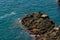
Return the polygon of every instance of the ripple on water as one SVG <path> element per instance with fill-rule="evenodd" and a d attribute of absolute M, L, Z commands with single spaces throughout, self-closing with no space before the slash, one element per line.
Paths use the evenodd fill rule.
<path fill-rule="evenodd" d="M 31 39 L 29 35 L 26 33 L 24 33 L 26 32 L 19 27 L 22 27 L 22 25 L 19 25 L 18 27 L 18 23 L 15 23 L 15 20 L 19 18 L 21 18 L 25 16 L 25 14 L 30 14 L 28 13 L 36 12 L 40 11 L 45 13 L 49 15 L 52 20 L 58 25 L 60 25 L 60 18 L 59 20 L 60 16 L 60 8 L 57 4 L 56 0 L 0 0 L 0 40 L 30 40 Z"/>

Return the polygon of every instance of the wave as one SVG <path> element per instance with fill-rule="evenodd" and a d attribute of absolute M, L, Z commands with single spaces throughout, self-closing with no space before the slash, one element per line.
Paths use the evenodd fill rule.
<path fill-rule="evenodd" d="M 1 19 L 11 16 L 17 14 L 14 12 L 9 13 L 11 14 L 6 14 L 0 17 L 0 19 Z"/>

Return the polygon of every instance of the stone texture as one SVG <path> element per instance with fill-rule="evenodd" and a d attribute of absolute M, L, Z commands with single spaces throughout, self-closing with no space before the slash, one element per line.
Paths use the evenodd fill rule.
<path fill-rule="evenodd" d="M 35 12 L 27 15 L 23 18 L 22 19 L 21 21 L 24 26 L 26 29 L 27 30 L 29 31 L 29 34 L 36 35 L 34 39 L 35 40 L 59 40 L 60 38 L 60 31 L 59 33 L 60 29 L 59 31 L 60 28 L 59 27 L 55 27 L 55 23 L 54 22 L 50 20 L 49 16 L 47 14 L 38 12 Z"/>

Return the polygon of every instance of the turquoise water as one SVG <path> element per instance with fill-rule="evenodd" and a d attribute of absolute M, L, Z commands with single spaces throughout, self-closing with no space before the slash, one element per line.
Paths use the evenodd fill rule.
<path fill-rule="evenodd" d="M 21 27 L 23 26 L 19 25 L 19 24 L 17 19 L 20 18 L 24 17 L 25 15 L 26 14 L 34 12 L 40 12 L 38 11 L 43 12 L 49 15 L 51 19 L 52 20 L 57 24 L 55 25 L 60 25 L 60 7 L 57 3 L 57 0 L 0 0 L 0 40 L 31 40 L 32 38 L 28 35 L 30 34 L 26 33 Z"/>

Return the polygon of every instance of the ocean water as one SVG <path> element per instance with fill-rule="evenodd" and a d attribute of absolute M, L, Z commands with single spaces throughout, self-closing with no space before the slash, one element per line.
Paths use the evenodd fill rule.
<path fill-rule="evenodd" d="M 23 17 L 27 14 L 34 12 L 40 12 L 38 11 L 48 14 L 52 21 L 53 20 L 54 21 L 56 25 L 60 25 L 60 7 L 57 2 L 57 0 L 0 0 L 0 40 L 32 40 L 32 36 L 31 38 L 28 33 L 20 27 L 22 27 L 23 26 L 19 24 L 18 19 L 18 18 L 22 18 Z"/>

